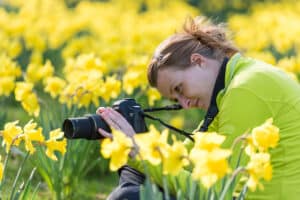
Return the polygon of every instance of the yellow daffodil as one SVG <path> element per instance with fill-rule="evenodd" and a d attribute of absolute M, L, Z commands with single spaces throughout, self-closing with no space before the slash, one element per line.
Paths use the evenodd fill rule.
<path fill-rule="evenodd" d="M 0 157 L 0 183 L 1 183 L 3 176 L 3 172 L 4 168 L 2 163 L 1 160 L 1 154 Z"/>
<path fill-rule="evenodd" d="M 157 89 L 153 88 L 149 88 L 151 89 L 148 89 L 147 93 L 149 105 L 152 106 L 154 105 L 154 102 L 162 98 L 161 97 L 161 96 Z"/>
<path fill-rule="evenodd" d="M 177 128 L 182 129 L 184 124 L 184 118 L 181 116 L 177 116 L 173 117 L 170 121 L 170 125 L 171 125 Z"/>
<path fill-rule="evenodd" d="M 39 81 L 41 77 L 40 78 L 39 69 L 39 65 L 35 63 L 31 63 L 27 66 L 26 77 L 26 82 L 34 83 Z"/>
<path fill-rule="evenodd" d="M 46 147 L 47 147 L 46 151 L 46 155 L 53 160 L 57 161 L 55 160 L 57 160 L 56 154 L 55 156 L 54 151 L 58 151 L 59 152 L 63 155 L 67 152 L 66 151 L 67 142 L 65 138 L 62 140 L 58 140 L 61 139 L 63 137 L 64 133 L 59 129 L 55 129 L 50 132 L 50 137 L 45 143 Z"/>
<path fill-rule="evenodd" d="M 72 59 L 68 58 L 66 64 L 64 68 L 64 73 L 67 81 L 70 82 L 78 82 L 77 77 L 75 80 L 74 77 L 82 76 L 80 75 L 88 76 L 91 74 L 100 78 L 106 73 L 108 69 L 106 65 L 101 59 L 97 57 L 93 54 L 80 54 L 76 59 Z"/>
<path fill-rule="evenodd" d="M 1 77 L 0 82 L 0 96 L 4 95 L 5 96 L 9 96 L 12 91 L 14 90 L 15 86 L 15 77 L 11 76 L 4 76 L 6 77 Z"/>
<path fill-rule="evenodd" d="M 265 123 L 260 126 L 253 129 L 251 134 L 252 136 L 253 143 L 259 150 L 264 151 L 271 147 L 273 148 L 277 146 L 279 139 L 279 128 L 278 128 L 272 124 L 273 122 L 273 121 L 270 117 Z"/>
<path fill-rule="evenodd" d="M 45 64 L 41 66 L 41 65 L 34 63 L 30 63 L 28 67 L 27 66 L 26 77 L 26 81 L 30 82 L 35 83 L 43 79 L 44 78 L 50 77 L 52 76 L 54 72 L 54 68 L 50 61 L 48 59 Z"/>
<path fill-rule="evenodd" d="M 15 58 L 22 52 L 23 48 L 21 43 L 18 38 L 12 38 L 12 39 L 7 49 L 7 55 L 11 57 L 11 58 Z"/>
<path fill-rule="evenodd" d="M 250 176 L 248 181 L 247 182 L 248 187 L 253 191 L 255 191 L 257 186 L 261 189 L 263 188 L 259 181 L 261 179 L 267 180 L 267 181 L 271 180 L 272 176 L 272 167 L 270 161 L 270 154 L 266 153 L 255 153 L 257 154 L 253 154 L 250 156 L 250 160 L 246 167 L 246 169 L 248 172 Z"/>
<path fill-rule="evenodd" d="M 46 46 L 46 42 L 44 38 L 40 33 L 39 35 L 33 27 L 25 32 L 24 38 L 26 42 L 27 47 L 30 48 L 34 49 L 37 52 L 43 52 Z"/>
<path fill-rule="evenodd" d="M 52 98 L 56 98 L 63 90 L 66 84 L 66 81 L 58 77 L 50 77 L 46 79 L 45 80 L 45 86 L 44 90 L 49 93 L 50 93 L 50 94 Z"/>
<path fill-rule="evenodd" d="M 51 62 L 50 60 L 47 60 L 43 66 L 39 68 L 41 69 L 39 71 L 41 79 L 48 78 L 48 77 L 52 77 L 54 72 L 54 67 Z"/>
<path fill-rule="evenodd" d="M 231 155 L 231 151 L 219 148 L 225 139 L 225 136 L 219 134 L 214 132 L 205 132 L 203 133 L 196 133 L 194 137 L 195 141 L 195 144 L 191 151 L 189 156 L 191 161 L 195 164 L 192 174 L 192 177 L 196 180 L 200 180 L 203 185 L 207 188 L 211 187 L 214 184 L 221 178 L 231 171 L 227 159 Z"/>
<path fill-rule="evenodd" d="M 16 62 L 14 62 L 11 58 L 4 54 L 0 54 L 0 60 L 1 64 L 0 69 L 0 77 L 4 77 L 9 76 L 18 77 L 20 76 L 22 72 L 20 67 L 18 66 Z"/>
<path fill-rule="evenodd" d="M 119 169 L 122 166 L 127 163 L 129 153 L 130 153 L 132 146 L 133 148 L 133 144 L 132 140 L 119 130 L 115 130 L 113 129 L 112 131 L 113 139 L 106 138 L 102 141 L 101 146 L 101 154 L 102 154 L 104 158 L 110 158 L 110 170 L 115 171 Z"/>
<path fill-rule="evenodd" d="M 104 84 L 101 89 L 101 94 L 100 96 L 107 102 L 111 99 L 113 99 L 117 97 L 121 92 L 121 82 L 118 80 L 117 80 L 115 76 L 110 76 L 112 77 L 107 77 L 104 83 Z"/>
<path fill-rule="evenodd" d="M 38 117 L 40 112 L 40 107 L 38 102 L 38 98 L 36 94 L 34 93 L 30 93 L 32 94 L 29 94 L 26 98 L 21 101 L 21 104 L 25 111 L 27 111 L 29 115 L 35 115 L 33 116 Z"/>
<path fill-rule="evenodd" d="M 32 143 L 32 141 L 39 142 L 44 142 L 44 137 L 42 133 L 42 129 L 41 127 L 37 127 L 37 125 L 36 123 L 32 123 L 33 120 L 30 120 L 24 127 L 24 132 L 22 136 L 24 138 L 25 142 L 25 147 L 27 151 L 29 151 L 30 154 L 33 154 L 35 151 L 35 149 Z"/>
<path fill-rule="evenodd" d="M 50 133 L 50 139 L 55 140 L 57 140 L 63 138 L 64 134 L 64 131 L 63 133 L 59 127 L 58 129 L 52 130 Z"/>
<path fill-rule="evenodd" d="M 26 82 L 17 82 L 16 84 L 15 93 L 15 97 L 17 101 L 21 101 L 25 99 L 26 97 L 32 93 L 33 85 L 32 83 Z"/>
<path fill-rule="evenodd" d="M 252 156 L 250 155 L 256 153 L 257 149 L 258 148 L 254 145 L 252 135 L 248 135 L 246 138 L 247 147 L 246 145 L 245 150 L 245 151 L 248 156 Z"/>
<path fill-rule="evenodd" d="M 224 142 L 225 138 L 226 137 L 215 132 L 197 132 L 199 133 L 195 133 L 194 137 L 195 141 L 195 147 L 204 150 L 210 151 L 215 149 L 216 148 L 220 147 L 220 145 Z"/>
<path fill-rule="evenodd" d="M 274 56 L 273 56 L 271 52 L 267 51 L 261 51 L 257 52 L 257 51 L 255 52 L 247 52 L 247 56 L 261 60 L 272 65 L 276 65 L 276 60 Z"/>
<path fill-rule="evenodd" d="M 187 159 L 188 157 L 188 152 L 183 143 L 179 141 L 178 142 L 174 136 L 173 138 L 173 143 L 171 147 L 166 148 L 166 153 L 164 157 L 163 158 L 163 173 L 166 174 L 170 174 L 174 176 L 176 176 L 183 167 L 188 165 L 189 163 Z"/>
<path fill-rule="evenodd" d="M 128 71 L 130 72 L 126 72 L 123 77 L 123 89 L 127 94 L 131 95 L 133 93 L 134 89 L 138 88 L 140 85 L 139 77 L 143 74 L 140 73 L 140 71 Z"/>
<path fill-rule="evenodd" d="M 15 96 L 16 100 L 21 102 L 22 107 L 27 111 L 29 115 L 33 115 L 36 117 L 38 116 L 40 111 L 40 107 L 38 102 L 38 98 L 36 94 L 36 93 L 33 92 L 33 84 L 28 82 L 18 82 L 16 85 L 15 92 Z"/>
<path fill-rule="evenodd" d="M 289 57 L 291 58 L 286 57 L 284 58 L 279 60 L 277 64 L 277 66 L 281 68 L 285 71 L 290 72 L 296 72 L 297 68 L 297 62 L 295 57 Z"/>
<path fill-rule="evenodd" d="M 76 92 L 76 85 L 70 84 L 68 84 L 64 89 L 62 92 L 62 94 L 60 94 L 59 98 L 59 102 L 63 104 L 67 104 L 68 108 L 70 108 L 73 103 L 73 94 L 75 90 Z"/>
<path fill-rule="evenodd" d="M 204 150 L 197 148 L 193 148 L 190 153 L 190 157 L 191 161 L 195 164 L 192 174 L 193 179 L 198 180 L 200 180 L 203 185 L 207 188 L 209 188 L 214 184 L 220 179 L 228 173 L 231 172 L 227 159 L 231 155 L 231 151 L 217 148 L 210 150 L 211 151 Z"/>
<path fill-rule="evenodd" d="M 28 67 L 32 68 L 30 70 L 26 70 L 26 81 L 31 82 L 36 82 L 40 80 L 40 74 L 38 68 L 38 67 L 42 65 L 43 61 L 43 52 L 42 52 L 38 50 L 34 50 L 31 52 L 30 59 Z"/>
<path fill-rule="evenodd" d="M 169 146 L 167 142 L 168 135 L 168 131 L 166 128 L 160 135 L 160 132 L 153 126 L 155 125 L 150 125 L 149 128 L 149 132 L 142 134 L 136 134 L 134 137 L 136 142 L 139 147 L 140 154 L 142 158 L 143 159 L 149 161 L 151 164 L 156 165 L 160 164 L 167 150 L 166 150 Z"/>
<path fill-rule="evenodd" d="M 87 107 L 93 102 L 94 105 L 97 106 L 99 105 L 99 97 L 101 97 L 102 93 L 101 93 L 103 85 L 103 81 L 102 81 L 101 77 L 96 74 L 89 73 L 84 75 L 80 76 L 81 83 L 76 90 L 76 94 L 74 96 L 74 103 L 78 104 L 79 108 L 83 106 Z"/>
<path fill-rule="evenodd" d="M 17 126 L 18 122 L 19 121 L 13 121 L 15 122 L 10 122 L 5 124 L 4 129 L 5 130 L 1 131 L 2 133 L 3 141 L 2 145 L 5 145 L 6 147 L 6 152 L 8 152 L 11 146 L 12 145 L 16 145 L 17 147 L 20 143 L 21 139 L 20 137 L 23 132 L 22 128 L 19 126 Z"/>

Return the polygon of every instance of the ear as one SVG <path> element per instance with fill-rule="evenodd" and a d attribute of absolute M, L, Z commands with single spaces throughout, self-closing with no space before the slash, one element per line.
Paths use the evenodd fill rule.
<path fill-rule="evenodd" d="M 192 55 L 191 53 L 190 60 L 191 65 L 198 65 L 202 66 L 200 65 L 204 62 L 205 58 L 205 57 L 198 53 L 193 53 Z"/>

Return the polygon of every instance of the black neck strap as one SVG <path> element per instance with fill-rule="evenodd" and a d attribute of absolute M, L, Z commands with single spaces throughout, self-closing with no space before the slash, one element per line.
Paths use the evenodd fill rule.
<path fill-rule="evenodd" d="M 159 122 L 166 127 L 174 131 L 175 131 L 180 134 L 183 135 L 193 141 L 195 140 L 192 137 L 193 134 L 191 133 L 189 133 L 183 130 L 181 130 L 168 124 L 164 122 L 160 119 L 152 116 L 145 113 L 143 113 L 143 116 L 148 118 Z"/>
<path fill-rule="evenodd" d="M 226 66 L 229 59 L 230 58 L 225 57 L 220 68 L 215 84 L 211 99 L 210 105 L 206 114 L 204 120 L 203 124 L 201 126 L 198 131 L 203 132 L 207 131 L 209 126 L 212 122 L 217 114 L 218 114 L 219 110 L 217 106 L 216 99 L 218 94 L 221 90 L 225 88 L 225 78 Z"/>

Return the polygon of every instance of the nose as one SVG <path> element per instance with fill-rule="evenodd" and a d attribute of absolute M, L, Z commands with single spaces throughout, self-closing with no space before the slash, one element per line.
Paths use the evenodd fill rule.
<path fill-rule="evenodd" d="M 187 98 L 181 95 L 178 95 L 177 99 L 179 103 L 184 109 L 189 108 L 189 101 L 191 101 Z"/>

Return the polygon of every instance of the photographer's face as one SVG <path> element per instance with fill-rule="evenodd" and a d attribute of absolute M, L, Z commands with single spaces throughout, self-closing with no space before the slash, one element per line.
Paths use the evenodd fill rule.
<path fill-rule="evenodd" d="M 172 100 L 178 101 L 183 108 L 190 108 L 195 107 L 200 108 L 207 111 L 209 106 L 212 93 L 217 75 L 219 70 L 220 64 L 218 61 L 211 59 L 206 58 L 201 56 L 202 57 L 196 57 L 195 61 L 193 60 L 193 65 L 181 70 L 175 66 L 166 67 L 158 71 L 157 84 L 157 88 L 163 96 L 168 98 Z"/>

